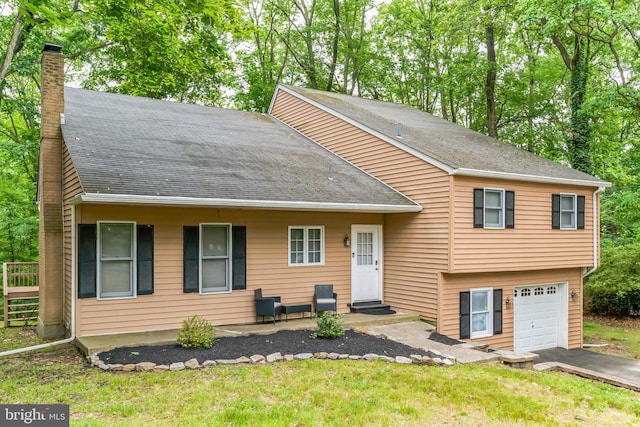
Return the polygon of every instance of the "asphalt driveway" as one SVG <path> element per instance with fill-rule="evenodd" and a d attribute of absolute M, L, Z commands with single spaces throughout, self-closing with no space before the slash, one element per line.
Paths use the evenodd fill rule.
<path fill-rule="evenodd" d="M 603 354 L 582 349 L 576 349 L 568 350 L 561 348 L 555 348 L 553 349 L 541 350 L 534 352 L 541 357 L 535 361 L 535 364 L 549 362 L 557 362 L 620 378 L 637 385 L 640 386 L 640 360 L 635 360 L 622 358 Z"/>

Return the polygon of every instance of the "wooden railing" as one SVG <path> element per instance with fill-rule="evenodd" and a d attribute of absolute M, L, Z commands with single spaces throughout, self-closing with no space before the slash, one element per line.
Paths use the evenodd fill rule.
<path fill-rule="evenodd" d="M 23 324 L 32 320 L 36 320 L 38 315 L 39 301 L 38 266 L 38 262 L 29 262 L 27 263 L 3 263 L 2 276 L 4 307 L 4 326 L 7 327 L 13 322 L 19 322 Z"/>

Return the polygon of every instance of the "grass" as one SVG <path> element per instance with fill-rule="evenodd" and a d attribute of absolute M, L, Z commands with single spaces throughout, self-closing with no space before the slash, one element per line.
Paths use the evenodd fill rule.
<path fill-rule="evenodd" d="M 622 357 L 640 359 L 640 319 L 626 318 L 621 319 L 598 316 L 587 316 L 584 320 L 583 330 L 585 343 L 598 344 L 609 344 L 605 347 L 593 348 L 592 350 L 606 353 Z"/>
<path fill-rule="evenodd" d="M 26 347 L 43 343 L 44 341 L 40 340 L 34 332 L 34 327 L 32 326 L 16 327 L 4 328 L 4 324 L 0 320 L 0 352 Z"/>
<path fill-rule="evenodd" d="M 218 366 L 196 371 L 156 373 L 112 373 L 89 367 L 73 346 L 62 346 L 53 349 L 0 359 L 0 403 L 68 403 L 71 410 L 71 424 L 75 426 L 201 426 L 205 425 L 314 426 L 372 425 L 379 426 L 466 425 L 471 426 L 554 425 L 637 425 L 640 421 L 640 398 L 633 392 L 559 373 L 515 370 L 498 365 L 460 365 L 450 368 L 389 364 L 382 362 L 312 360 L 260 365 Z"/>

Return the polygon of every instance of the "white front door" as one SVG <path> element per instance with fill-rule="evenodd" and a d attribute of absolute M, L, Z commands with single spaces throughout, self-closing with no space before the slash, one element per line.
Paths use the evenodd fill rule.
<path fill-rule="evenodd" d="M 382 237 L 382 226 L 378 225 L 353 225 L 351 233 L 352 282 L 352 302 L 382 300 L 382 249 L 381 245 Z"/>

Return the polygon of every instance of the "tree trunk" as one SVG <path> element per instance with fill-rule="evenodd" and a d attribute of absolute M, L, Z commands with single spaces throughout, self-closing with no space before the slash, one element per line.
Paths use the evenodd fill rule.
<path fill-rule="evenodd" d="M 488 135 L 496 138 L 498 137 L 495 99 L 495 91 L 497 72 L 497 68 L 495 48 L 493 17 L 493 11 L 489 10 L 492 15 L 489 22 L 486 27 L 487 64 L 488 67 L 486 77 L 485 89 L 487 112 L 487 123 Z"/>
<path fill-rule="evenodd" d="M 568 139 L 569 153 L 571 163 L 573 168 L 591 174 L 593 173 L 593 167 L 590 154 L 590 146 L 591 132 L 590 119 L 587 113 L 583 108 L 587 88 L 588 76 L 588 45 L 583 37 L 575 34 L 575 49 L 572 61 L 570 84 L 571 91 L 570 98 L 571 117 L 570 128 L 570 134 Z"/>
<path fill-rule="evenodd" d="M 335 18 L 335 25 L 332 44 L 332 50 L 331 63 L 329 73 L 327 86 L 326 91 L 331 91 L 337 65 L 338 55 L 339 40 L 340 30 L 340 5 L 339 0 L 333 0 L 333 10 Z M 346 87 L 346 80 L 345 82 L 345 89 Z"/>

